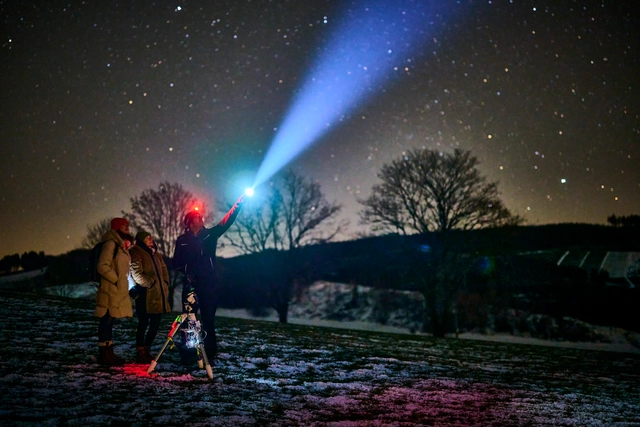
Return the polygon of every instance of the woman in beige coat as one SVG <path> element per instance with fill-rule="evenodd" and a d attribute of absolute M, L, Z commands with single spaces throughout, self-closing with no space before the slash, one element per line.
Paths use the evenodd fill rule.
<path fill-rule="evenodd" d="M 135 298 L 136 314 L 138 318 L 138 324 L 136 336 L 137 363 L 151 363 L 154 358 L 149 349 L 158 333 L 162 315 L 171 310 L 168 297 L 169 293 L 169 276 L 167 267 L 161 255 L 157 250 L 152 236 L 147 231 L 141 231 L 136 234 L 136 245 L 130 250 L 131 260 L 131 272 L 136 285 L 130 294 Z"/>
<path fill-rule="evenodd" d="M 112 332 L 115 319 L 133 316 L 131 301 L 129 295 L 129 284 L 130 260 L 129 249 L 133 244 L 134 239 L 129 233 L 129 222 L 123 218 L 114 218 L 111 222 L 111 229 L 103 235 L 101 241 L 105 242 L 99 257 L 97 270 L 100 275 L 100 285 L 97 292 L 94 316 L 101 318 L 98 329 L 99 351 L 98 363 L 109 365 L 124 365 L 125 360 L 116 356 L 113 350 Z"/>

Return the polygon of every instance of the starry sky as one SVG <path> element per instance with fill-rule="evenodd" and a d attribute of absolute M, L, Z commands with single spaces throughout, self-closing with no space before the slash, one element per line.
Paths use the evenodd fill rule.
<path fill-rule="evenodd" d="M 241 194 L 240 179 L 257 171 L 302 82 L 311 74 L 315 59 L 331 50 L 330 40 L 349 35 L 336 33 L 340 20 L 358 20 L 367 10 L 365 1 L 303 0 L 262 0 L 213 1 L 197 0 L 104 2 L 78 1 L 17 2 L 0 0 L 0 256 L 34 250 L 56 255 L 77 247 L 90 224 L 130 209 L 129 199 L 164 181 L 177 182 L 212 205 L 221 206 Z M 433 12 L 423 15 L 424 28 L 412 29 L 422 35 L 403 56 L 381 66 L 389 68 L 387 77 L 368 88 L 369 97 L 286 167 L 319 182 L 328 199 L 343 204 L 343 216 L 351 224 L 343 239 L 360 230 L 357 199 L 367 197 L 382 165 L 417 147 L 448 151 L 457 147 L 470 150 L 481 160 L 480 168 L 489 180 L 497 181 L 506 206 L 532 224 L 568 222 L 605 223 L 608 215 L 640 214 L 640 14 L 635 2 L 607 1 L 464 0 L 433 3 Z M 411 15 L 420 1 L 400 0 L 392 2 L 397 13 Z"/>

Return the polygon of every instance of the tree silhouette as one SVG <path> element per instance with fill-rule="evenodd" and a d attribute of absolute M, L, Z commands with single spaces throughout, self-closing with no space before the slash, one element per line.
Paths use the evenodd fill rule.
<path fill-rule="evenodd" d="M 374 186 L 370 197 L 359 201 L 364 207 L 361 216 L 362 222 L 371 224 L 374 231 L 391 231 L 406 234 L 457 229 L 467 229 L 518 224 L 523 221 L 521 217 L 512 214 L 504 205 L 499 196 L 496 183 L 488 183 L 478 170 L 479 160 L 468 151 L 457 149 L 452 153 L 440 153 L 436 151 L 416 149 L 382 167 L 378 176 L 383 182 Z"/>
<path fill-rule="evenodd" d="M 183 219 L 188 212 L 197 207 L 203 212 L 205 222 L 211 221 L 212 215 L 206 211 L 206 204 L 196 198 L 191 192 L 186 190 L 178 183 L 163 182 L 159 184 L 158 189 L 145 189 L 140 195 L 130 199 L 131 211 L 122 213 L 130 222 L 133 227 L 138 230 L 144 230 L 151 233 L 160 253 L 168 257 L 172 257 L 174 252 L 176 239 L 184 230 Z"/>
<path fill-rule="evenodd" d="M 20 267 L 20 255 L 16 253 L 16 254 L 4 256 L 0 261 L 0 271 L 7 273 L 18 271 Z"/>
<path fill-rule="evenodd" d="M 403 234 L 430 234 L 431 243 L 422 247 L 426 249 L 407 248 L 397 262 L 409 267 L 400 270 L 409 272 L 398 279 L 410 282 L 424 295 L 426 305 L 424 325 L 430 324 L 434 336 L 443 337 L 448 329 L 452 306 L 472 260 L 465 254 L 458 250 L 449 235 L 450 231 L 456 229 L 466 230 L 519 224 L 523 222 L 522 218 L 511 213 L 500 200 L 496 183 L 487 182 L 478 170 L 479 160 L 468 151 L 457 149 L 450 153 L 416 149 L 383 166 L 378 176 L 383 182 L 374 186 L 370 197 L 359 201 L 364 207 L 361 216 L 362 222 L 370 224 L 374 232 L 391 231 Z"/>
<path fill-rule="evenodd" d="M 607 222 L 615 227 L 640 227 L 640 215 L 618 216 L 612 215 L 607 218 Z"/>
<path fill-rule="evenodd" d="M 223 235 L 223 240 L 242 254 L 259 253 L 271 248 L 275 248 L 280 234 L 278 229 L 282 220 L 282 197 L 278 189 L 272 187 L 268 192 L 264 191 L 250 198 L 245 198 L 245 203 L 242 214 L 237 217 L 231 229 Z"/>
<path fill-rule="evenodd" d="M 298 175 L 289 170 L 275 183 L 266 197 L 248 200 L 243 212 L 238 218 L 230 231 L 224 235 L 224 240 L 244 254 L 263 253 L 268 262 L 265 268 L 260 268 L 255 280 L 260 283 L 258 287 L 265 293 L 265 299 L 278 313 L 280 323 L 288 323 L 288 307 L 296 286 L 305 286 L 312 276 L 309 263 L 304 261 L 297 250 L 306 245 L 327 242 L 331 240 L 346 227 L 346 223 L 335 224 L 334 220 L 342 207 L 338 204 L 329 202 L 321 190 L 320 184 Z"/>
<path fill-rule="evenodd" d="M 47 260 L 45 255 L 43 251 L 37 253 L 34 251 L 30 251 L 22 254 L 20 258 L 20 264 L 23 270 L 28 271 L 38 269 L 43 267 L 47 265 Z"/>
<path fill-rule="evenodd" d="M 333 220 L 341 210 L 341 206 L 336 203 L 328 202 L 321 190 L 320 184 L 300 176 L 289 170 L 283 178 L 282 191 L 283 198 L 282 205 L 282 213 L 283 233 L 277 237 L 279 247 L 288 251 L 307 244 L 324 243 L 330 241 L 346 227 L 346 223 L 337 224 L 334 228 Z M 333 228 L 327 234 L 327 227 Z M 324 227 L 320 227 L 321 223 Z"/>
<path fill-rule="evenodd" d="M 87 225 L 87 232 L 80 245 L 80 249 L 91 249 L 98 243 L 99 243 L 104 233 L 110 229 L 110 224 L 111 218 L 105 218 L 92 225 Z"/>

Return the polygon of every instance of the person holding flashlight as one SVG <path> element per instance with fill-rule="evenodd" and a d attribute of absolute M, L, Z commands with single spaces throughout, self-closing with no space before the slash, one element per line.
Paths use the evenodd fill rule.
<path fill-rule="evenodd" d="M 241 196 L 218 224 L 210 228 L 205 227 L 202 215 L 197 211 L 191 211 L 184 218 L 185 233 L 179 236 L 176 242 L 173 260 L 174 267 L 180 272 L 183 286 L 182 295 L 182 312 L 188 314 L 196 314 L 200 310 L 202 327 L 206 333 L 204 348 L 211 362 L 217 353 L 217 343 L 215 329 L 215 315 L 217 308 L 220 286 L 215 269 L 216 261 L 216 251 L 218 239 L 231 227 L 239 213 L 244 201 L 244 196 Z M 189 364 L 188 355 L 181 351 L 182 363 Z"/>

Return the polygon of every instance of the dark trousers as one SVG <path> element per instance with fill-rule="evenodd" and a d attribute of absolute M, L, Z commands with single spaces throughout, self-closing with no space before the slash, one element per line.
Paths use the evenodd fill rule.
<path fill-rule="evenodd" d="M 217 353 L 217 341 L 215 327 L 215 315 L 217 308 L 217 306 L 214 300 L 203 300 L 200 308 L 202 328 L 206 331 L 207 334 L 204 342 L 206 351 L 208 356 L 213 359 Z"/>
<path fill-rule="evenodd" d="M 136 346 L 151 346 L 157 335 L 160 326 L 162 314 L 155 314 L 141 313 L 137 312 L 138 322 L 136 333 Z"/>
<path fill-rule="evenodd" d="M 100 318 L 98 329 L 98 342 L 112 341 L 113 326 L 115 322 L 115 318 L 111 317 L 108 310 L 107 311 L 104 316 Z"/>
<path fill-rule="evenodd" d="M 183 313 L 191 313 L 195 314 L 200 310 L 200 318 L 202 329 L 207 333 L 204 342 L 208 358 L 213 359 L 217 352 L 217 341 L 215 327 L 215 315 L 217 308 L 217 301 L 213 298 L 199 298 L 197 292 L 197 288 L 190 283 L 185 283 L 183 287 L 182 298 Z"/>
<path fill-rule="evenodd" d="M 138 318 L 138 323 L 136 333 L 136 346 L 151 346 L 157 335 L 160 325 L 162 314 L 157 313 L 153 314 L 147 313 L 146 302 L 146 289 L 142 288 L 138 296 L 135 300 L 136 314 Z"/>

